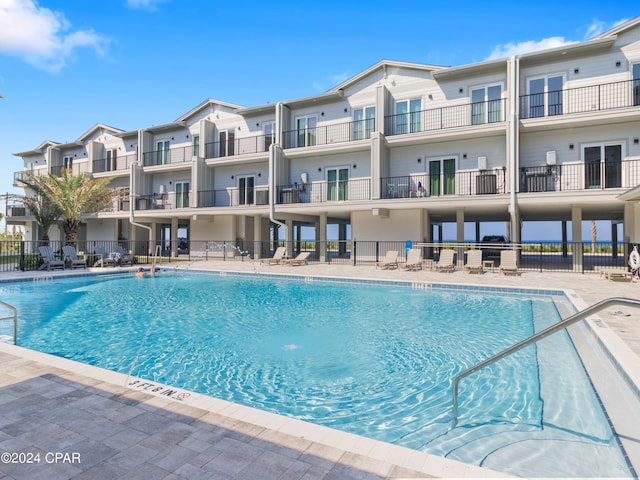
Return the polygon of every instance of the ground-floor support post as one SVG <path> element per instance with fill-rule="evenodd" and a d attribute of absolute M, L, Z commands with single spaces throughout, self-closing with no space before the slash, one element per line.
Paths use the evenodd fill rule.
<path fill-rule="evenodd" d="M 318 245 L 317 253 L 319 262 L 324 263 L 328 262 L 327 253 L 327 214 L 328 213 L 324 212 L 319 214 L 319 223 L 316 229 L 316 240 L 318 241 Z"/>
<path fill-rule="evenodd" d="M 464 209 L 456 209 L 456 240 L 459 245 L 457 252 L 457 264 L 459 268 L 462 268 L 464 264 L 464 225 Z"/>
<path fill-rule="evenodd" d="M 573 268 L 573 272 L 582 273 L 584 269 L 583 260 L 582 230 L 582 210 L 581 206 L 574 206 L 571 207 L 572 223 L 572 246 Z"/>

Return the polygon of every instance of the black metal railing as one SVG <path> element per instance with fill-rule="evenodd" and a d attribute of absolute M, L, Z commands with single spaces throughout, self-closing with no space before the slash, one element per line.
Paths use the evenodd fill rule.
<path fill-rule="evenodd" d="M 348 142 L 369 139 L 373 131 L 375 131 L 375 118 L 336 124 L 324 125 L 287 131 L 283 132 L 283 148 L 286 149 L 317 146 Z"/>
<path fill-rule="evenodd" d="M 309 183 L 304 185 L 300 184 L 277 186 L 276 199 L 277 204 L 316 203 L 367 200 L 371 199 L 371 178 L 356 179 L 329 181 L 324 181 Z"/>
<path fill-rule="evenodd" d="M 106 172 L 128 170 L 132 164 L 134 164 L 137 160 L 137 154 L 132 154 L 118 156 L 115 158 L 106 158 L 98 159 L 93 161 L 93 173 L 102 173 Z"/>
<path fill-rule="evenodd" d="M 164 193 L 157 193 L 149 195 L 139 195 L 135 200 L 135 210 L 168 210 L 185 208 L 189 208 L 191 203 L 190 199 L 193 192 L 175 193 L 177 192 L 168 192 Z"/>
<path fill-rule="evenodd" d="M 205 145 L 205 158 L 219 158 L 257 153 L 268 152 L 270 145 L 275 142 L 273 135 L 259 135 L 257 136 L 245 137 L 229 139 L 225 141 L 210 142 Z"/>
<path fill-rule="evenodd" d="M 520 192 L 537 192 L 604 189 L 615 188 L 632 188 L 640 184 L 640 160 L 613 161 L 602 161 L 571 164 L 564 164 L 524 167 L 520 168 Z"/>
<path fill-rule="evenodd" d="M 505 168 L 488 170 L 461 171 L 449 173 L 442 173 L 437 175 L 423 174 L 416 174 L 405 176 L 383 177 L 380 181 L 380 195 L 383 199 L 406 198 L 419 198 L 434 197 L 446 195 L 479 195 L 502 194 L 507 193 Z"/>
<path fill-rule="evenodd" d="M 62 171 L 66 169 L 70 169 L 73 175 L 78 175 L 86 173 L 89 173 L 89 165 L 88 161 L 83 161 L 81 162 L 73 163 L 70 167 L 68 166 L 59 165 L 51 166 L 51 174 L 55 176 L 62 176 Z"/>
<path fill-rule="evenodd" d="M 390 136 L 440 130 L 505 122 L 505 99 L 449 106 L 394 115 L 385 117 L 385 135 Z"/>
<path fill-rule="evenodd" d="M 194 148 L 191 144 L 187 146 L 170 148 L 167 150 L 158 150 L 146 152 L 143 152 L 143 166 L 151 166 L 170 165 L 191 162 L 194 156 Z"/>
<path fill-rule="evenodd" d="M 640 80 L 636 79 L 574 88 L 570 88 L 540 93 L 524 95 L 520 96 L 520 119 L 527 119 L 563 115 L 619 109 L 640 106 Z"/>
<path fill-rule="evenodd" d="M 260 205 L 268 205 L 269 201 L 269 194 L 267 185 L 243 188 L 235 187 L 223 189 L 200 191 L 198 193 L 198 207 L 230 207 Z"/>

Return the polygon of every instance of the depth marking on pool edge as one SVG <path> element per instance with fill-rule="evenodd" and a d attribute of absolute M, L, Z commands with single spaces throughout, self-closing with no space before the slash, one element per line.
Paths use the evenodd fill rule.
<path fill-rule="evenodd" d="M 137 390 L 145 391 L 177 400 L 182 401 L 190 397 L 191 393 L 171 387 L 168 387 L 164 385 L 146 381 L 144 380 L 133 380 L 128 382 L 127 386 Z"/>

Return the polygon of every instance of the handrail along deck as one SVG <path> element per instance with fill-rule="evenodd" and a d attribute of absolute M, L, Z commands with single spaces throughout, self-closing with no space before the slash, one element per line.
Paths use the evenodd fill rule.
<path fill-rule="evenodd" d="M 14 346 L 17 342 L 17 309 L 11 305 L 5 302 L 0 301 L 0 305 L 8 309 L 13 313 L 11 315 L 4 317 L 0 317 L 0 321 L 6 320 L 13 319 L 13 340 Z"/>
<path fill-rule="evenodd" d="M 453 380 L 452 391 L 452 404 L 453 408 L 452 417 L 452 428 L 456 428 L 458 421 L 458 387 L 461 379 L 495 362 L 520 350 L 525 347 L 557 332 L 597 312 L 614 305 L 626 305 L 640 307 L 640 300 L 621 297 L 613 297 L 601 301 L 535 334 L 512 346 L 488 358 L 483 361 L 456 375 Z"/>

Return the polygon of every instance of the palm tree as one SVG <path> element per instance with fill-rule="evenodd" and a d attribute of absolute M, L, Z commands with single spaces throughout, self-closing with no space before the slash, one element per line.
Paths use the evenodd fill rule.
<path fill-rule="evenodd" d="M 108 187 L 110 178 L 93 179 L 83 174 L 75 176 L 69 169 L 63 169 L 60 176 L 50 175 L 40 176 L 28 175 L 22 179 L 22 183 L 39 195 L 45 198 L 58 210 L 62 229 L 64 233 L 66 243 L 75 245 L 77 241 L 78 229 L 82 219 L 87 215 L 98 212 L 110 204 L 117 191 Z"/>

